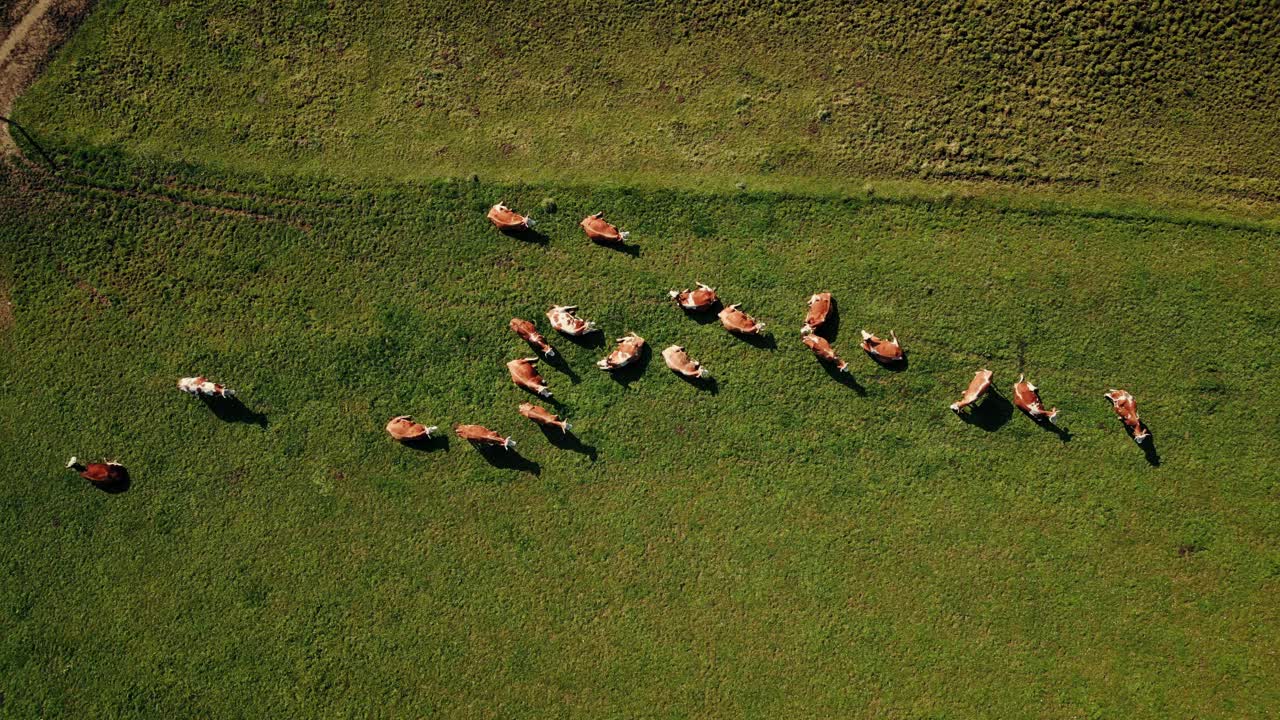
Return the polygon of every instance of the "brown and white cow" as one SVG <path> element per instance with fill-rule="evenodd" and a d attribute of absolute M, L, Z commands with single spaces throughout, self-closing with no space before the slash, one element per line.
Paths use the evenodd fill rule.
<path fill-rule="evenodd" d="M 510 437 L 505 437 L 500 434 L 481 425 L 460 425 L 453 428 L 457 436 L 475 445 L 484 446 L 500 446 L 504 449 L 511 450 L 515 448 L 515 441 Z"/>
<path fill-rule="evenodd" d="M 863 338 L 861 345 L 862 349 L 874 359 L 883 364 L 892 364 L 901 362 L 904 358 L 904 353 L 895 334 L 891 329 L 889 340 L 883 339 L 863 330 L 861 334 Z"/>
<path fill-rule="evenodd" d="M 65 466 L 69 469 L 73 469 L 83 478 L 97 485 L 105 486 L 122 482 L 128 476 L 125 468 L 117 462 L 111 461 L 100 463 L 81 464 L 76 457 L 72 456 Z"/>
<path fill-rule="evenodd" d="M 958 414 L 963 409 L 975 403 L 991 390 L 993 373 L 986 369 L 979 369 L 963 394 L 961 400 L 950 405 L 950 409 Z"/>
<path fill-rule="evenodd" d="M 510 329 L 527 342 L 535 347 L 548 358 L 555 357 L 555 351 L 546 340 L 544 336 L 539 333 L 533 322 L 519 318 L 512 318 L 509 324 Z"/>
<path fill-rule="evenodd" d="M 729 306 L 721 310 L 718 315 L 723 327 L 731 332 L 743 335 L 758 335 L 763 331 L 765 324 L 758 321 L 739 309 L 741 304 L 737 303 Z"/>
<path fill-rule="evenodd" d="M 576 316 L 577 306 L 553 306 L 546 314 L 553 329 L 570 336 L 579 336 L 591 333 L 598 330 L 597 326 L 592 322 L 584 320 Z"/>
<path fill-rule="evenodd" d="M 691 312 L 701 312 L 709 310 L 719 302 L 715 289 L 699 282 L 696 290 L 691 291 L 687 289 L 681 291 L 671 290 L 668 295 L 675 300 L 682 309 Z"/>
<path fill-rule="evenodd" d="M 848 364 L 839 357 L 826 339 L 816 334 L 811 333 L 802 335 L 802 340 L 805 345 L 809 347 L 820 360 L 835 364 L 838 370 L 843 372 L 847 372 Z"/>
<path fill-rule="evenodd" d="M 603 212 L 599 212 L 583 219 L 580 224 L 589 239 L 600 244 L 613 245 L 624 245 L 631 233 L 624 231 L 619 231 L 617 227 L 609 223 L 603 219 Z"/>
<path fill-rule="evenodd" d="M 572 429 L 572 425 L 557 415 L 540 406 L 529 403 L 524 403 L 519 406 L 520 414 L 540 425 L 550 427 L 556 427 L 560 429 L 562 433 L 569 433 Z"/>
<path fill-rule="evenodd" d="M 1128 391 L 1112 389 L 1103 396 L 1110 401 L 1115 412 L 1124 425 L 1130 430 L 1133 440 L 1140 444 L 1149 438 L 1150 434 L 1144 423 L 1140 419 L 1133 396 Z"/>
<path fill-rule="evenodd" d="M 409 442 L 430 439 L 433 433 L 438 430 L 438 426 L 425 426 L 414 421 L 411 415 L 393 417 L 386 425 L 386 432 L 394 439 L 401 442 Z"/>
<path fill-rule="evenodd" d="M 830 293 L 825 292 L 812 295 L 808 302 L 808 310 L 804 324 L 801 329 L 801 335 L 807 335 L 816 331 L 826 323 L 833 309 L 833 301 Z"/>
<path fill-rule="evenodd" d="M 512 360 L 506 364 L 514 384 L 547 399 L 553 395 L 542 377 L 536 372 L 537 357 L 532 357 Z"/>
<path fill-rule="evenodd" d="M 617 339 L 618 347 L 606 357 L 597 363 L 597 367 L 603 370 L 610 371 L 622 368 L 636 361 L 644 351 L 645 340 L 636 334 L 632 333 Z"/>
<path fill-rule="evenodd" d="M 701 379 L 706 379 L 710 377 L 706 370 L 701 366 L 700 362 L 691 359 L 684 346 L 672 345 L 661 352 L 667 366 L 675 372 L 688 378 Z"/>
<path fill-rule="evenodd" d="M 521 232 L 533 228 L 536 224 L 532 218 L 518 214 L 501 202 L 488 209 L 487 217 L 496 228 L 504 232 Z"/>
<path fill-rule="evenodd" d="M 1046 421 L 1056 424 L 1056 418 L 1059 413 L 1056 407 L 1046 411 L 1038 392 L 1038 388 L 1025 380 L 1025 375 L 1021 375 L 1013 387 L 1013 404 L 1037 422 Z"/>
<path fill-rule="evenodd" d="M 213 397 L 228 398 L 235 396 L 236 392 L 223 385 L 213 382 L 202 376 L 180 378 L 177 382 L 178 390 L 194 395 L 201 395 Z"/>

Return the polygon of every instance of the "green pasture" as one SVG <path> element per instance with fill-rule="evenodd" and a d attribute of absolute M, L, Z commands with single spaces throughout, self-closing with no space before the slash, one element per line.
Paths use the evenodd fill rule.
<path fill-rule="evenodd" d="M 3 287 L 14 316 L 0 334 L 0 569 L 0 714 L 15 717 L 441 716 L 446 717 L 1268 717 L 1278 708 L 1279 466 L 1276 232 L 1208 224 L 1017 211 L 978 201 L 925 202 L 453 182 L 407 185 L 278 182 L 278 194 L 233 192 L 273 181 L 82 154 L 56 180 L 26 171 L 9 175 L 0 198 Z M 612 337 L 635 330 L 657 348 L 681 342 L 719 379 L 715 394 L 677 379 L 654 354 L 643 372 L 620 383 L 592 366 L 606 351 L 551 337 L 567 363 L 543 369 L 580 441 L 560 448 L 515 410 L 529 396 L 510 385 L 502 363 L 529 351 L 505 326 L 512 314 L 539 319 L 551 303 L 576 303 Z M 1023 370 L 1062 411 L 1063 435 L 1043 430 L 996 400 L 970 425 L 947 410 L 978 366 L 993 368 L 1002 393 Z M 381 425 L 400 412 L 440 425 L 477 421 L 515 435 L 520 458 L 495 464 L 461 441 L 419 452 L 390 442 Z M 700 280 L 770 324 L 777 346 L 753 346 L 682 314 L 664 294 Z M 828 375 L 797 337 L 809 293 L 834 292 L 841 312 L 835 347 L 853 362 L 847 385 Z M 200 372 L 239 389 L 246 411 L 224 419 L 173 386 L 179 376 Z M 1100 395 L 1114 385 L 1133 391 L 1155 436 L 1151 459 L 1127 437 Z M 104 494 L 61 467 L 69 455 L 126 462 L 133 478 L 126 493 Z M 905 372 L 883 371 L 855 349 L 859 328 L 897 332 L 910 356 Z M 545 241 L 521 241 L 492 232 L 482 214 L 497 199 L 534 214 Z M 634 234 L 635 256 L 589 245 L 575 224 L 597 209 Z"/>

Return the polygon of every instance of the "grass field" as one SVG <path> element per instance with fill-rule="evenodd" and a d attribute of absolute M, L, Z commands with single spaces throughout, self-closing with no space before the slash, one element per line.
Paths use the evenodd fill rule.
<path fill-rule="evenodd" d="M 982 203 L 923 204 L 756 194 L 730 196 L 475 184 L 309 186 L 306 198 L 217 194 L 209 174 L 166 173 L 169 200 L 107 190 L 129 163 L 83 164 L 85 182 L 6 186 L 1 226 L 15 321 L 3 334 L 3 449 L 0 689 L 9 716 L 223 716 L 310 715 L 573 716 L 1266 717 L 1279 706 L 1275 644 L 1280 573 L 1276 403 L 1278 395 L 1275 232 L 1000 210 Z M 558 449 L 514 410 L 527 396 L 510 385 L 501 363 L 528 350 L 504 325 L 513 313 L 537 318 L 551 302 L 575 302 L 611 336 L 634 329 L 658 347 L 680 341 L 719 378 L 714 396 L 676 379 L 656 359 L 626 386 L 591 367 L 605 351 L 557 340 L 569 368 L 546 373 L 583 445 Z M 1067 439 L 996 411 L 987 428 L 961 423 L 946 409 L 979 365 L 991 366 L 1004 393 L 1022 368 L 1062 410 Z M 380 430 L 388 416 L 409 412 L 431 423 L 482 422 L 515 435 L 523 464 L 497 468 L 460 441 L 426 453 L 395 446 Z M 774 326 L 778 347 L 754 347 L 682 315 L 663 293 L 702 279 Z M 841 301 L 837 348 L 853 360 L 854 388 L 831 379 L 796 337 L 808 293 L 826 288 Z M 232 384 L 263 423 L 223 421 L 173 387 L 174 378 L 197 371 Z M 491 232 L 482 211 L 499 197 L 524 208 L 554 197 L 557 213 L 539 213 L 548 243 L 522 243 Z M 1154 432 L 1158 466 L 1125 436 L 1100 394 L 1115 384 L 1134 391 Z M 69 454 L 123 459 L 134 475 L 129 492 L 108 496 L 61 468 Z M 854 350 L 859 327 L 897 331 L 911 354 L 907 372 L 881 371 Z M 635 234 L 639 257 L 587 245 L 575 222 L 598 207 Z M 254 187 L 264 179 L 223 177 L 220 187 Z"/>
<path fill-rule="evenodd" d="M 729 189 L 737 182 L 768 189 L 859 188 L 865 179 L 994 181 L 1056 192 L 1087 189 L 1140 194 L 1150 202 L 1175 198 L 1274 215 L 1280 196 L 1280 164 L 1271 148 L 1280 127 L 1280 17 L 1265 3 L 1018 2 L 784 3 L 708 2 L 380 2 L 375 5 L 307 0 L 265 3 L 213 0 L 156 3 L 104 0 L 66 53 L 19 107 L 18 117 L 38 134 L 70 146 L 103 145 L 167 159 L 268 172 L 292 171 L 359 178 L 428 178 L 476 173 L 497 180 Z"/>
<path fill-rule="evenodd" d="M 0 717 L 504 717 L 1271 718 L 1280 710 L 1280 268 L 1280 167 L 1276 166 L 1277 20 L 1267 9 L 1092 4 L 701 5 L 533 3 L 520 13 L 480 3 L 141 3 L 104 1 L 14 113 L 58 162 L 56 173 L 15 161 L 0 172 L 0 578 Z M 564 358 L 542 368 L 578 440 L 549 437 L 515 411 L 530 396 L 510 385 L 503 363 L 531 352 L 506 326 L 513 314 L 537 320 Z M 614 379 L 593 366 L 608 350 L 551 335 L 543 314 L 552 303 L 575 303 L 612 338 L 634 330 L 655 350 L 640 372 Z M 1039 428 L 996 397 L 968 424 L 946 409 L 983 365 L 1004 395 L 1023 370 L 1062 411 L 1062 433 Z M 453 438 L 421 451 L 392 443 L 382 425 L 403 412 L 430 424 L 481 423 L 515 436 L 518 456 L 487 456 Z M 679 311 L 665 293 L 703 280 L 771 326 L 774 343 L 749 344 Z M 828 374 L 798 339 L 808 295 L 828 289 L 841 309 L 835 347 L 852 363 L 849 380 Z M 62 467 L 69 455 L 125 462 L 132 476 L 126 492 L 102 493 Z M 1129 388 L 1155 436 L 1149 453 L 1130 442 L 1101 393 Z M 244 410 L 218 413 L 173 386 L 195 372 L 238 388 Z M 904 372 L 879 369 L 856 348 L 861 328 L 899 335 L 910 357 Z M 500 199 L 536 217 L 543 235 L 526 242 L 494 233 L 483 212 Z M 634 235 L 634 254 L 589 245 L 576 223 L 597 209 Z M 713 392 L 674 377 L 656 352 L 682 343 L 718 379 Z"/>

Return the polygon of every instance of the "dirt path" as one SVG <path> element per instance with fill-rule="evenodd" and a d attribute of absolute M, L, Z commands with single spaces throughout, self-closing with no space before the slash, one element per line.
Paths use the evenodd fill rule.
<path fill-rule="evenodd" d="M 89 8 L 92 0 L 35 0 L 27 9 L 25 14 L 9 31 L 0 44 L 0 118 L 8 116 L 16 99 L 34 79 L 57 47 L 69 36 L 77 21 Z M 7 123 L 0 123 L 0 156 L 17 155 L 17 147 L 13 141 Z"/>

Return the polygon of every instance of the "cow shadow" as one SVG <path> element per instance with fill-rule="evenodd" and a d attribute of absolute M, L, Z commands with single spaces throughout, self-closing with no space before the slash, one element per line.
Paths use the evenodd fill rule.
<path fill-rule="evenodd" d="M 992 387 L 981 401 L 968 407 L 966 411 L 962 411 L 957 414 L 963 422 L 977 427 L 988 432 L 994 432 L 1009 422 L 1013 415 L 1014 407 L 1011 402 Z"/>
<path fill-rule="evenodd" d="M 441 434 L 428 437 L 422 437 L 400 441 L 402 445 L 419 452 L 429 452 L 441 450 L 446 451 L 449 449 L 450 442 L 447 434 L 441 433 Z"/>
<path fill-rule="evenodd" d="M 682 307 L 680 308 L 684 314 L 695 322 L 700 325 L 706 325 L 719 321 L 718 313 L 723 305 L 718 301 L 705 310 L 689 310 Z"/>
<path fill-rule="evenodd" d="M 616 244 L 592 241 L 598 246 L 635 258 L 640 257 L 641 253 L 640 245 Z"/>
<path fill-rule="evenodd" d="M 777 344 L 772 334 L 750 334 L 734 333 L 735 336 L 748 344 L 761 349 L 773 350 L 777 348 Z"/>
<path fill-rule="evenodd" d="M 899 360 L 889 361 L 865 351 L 863 352 L 881 367 L 891 372 L 903 372 L 909 368 L 909 355 L 904 351 L 903 357 Z"/>
<path fill-rule="evenodd" d="M 578 384 L 581 380 L 580 376 L 570 367 L 568 363 L 561 354 L 557 352 L 553 357 L 543 357 L 542 361 L 568 377 L 572 384 Z"/>
<path fill-rule="evenodd" d="M 609 371 L 607 371 L 612 380 L 625 387 L 629 386 L 644 374 L 649 364 L 651 356 L 647 342 L 640 350 L 640 354 L 630 363 L 623 367 Z"/>
<path fill-rule="evenodd" d="M 824 323 L 817 329 L 812 332 L 833 343 L 836 341 L 839 333 L 840 317 L 836 300 L 833 296 L 831 300 L 830 309 Z"/>
<path fill-rule="evenodd" d="M 829 377 L 838 383 L 854 391 L 860 396 L 865 397 L 867 393 L 866 389 L 854 378 L 850 372 L 840 371 L 837 367 L 830 363 L 819 360 L 820 365 Z"/>
<path fill-rule="evenodd" d="M 598 453 L 596 447 L 584 444 L 578 437 L 571 432 L 562 432 L 558 429 L 539 425 L 540 429 L 550 444 L 560 449 L 579 453 L 585 455 L 593 462 L 597 459 Z"/>
<path fill-rule="evenodd" d="M 596 349 L 604 347 L 605 343 L 603 333 L 598 330 L 578 336 L 563 334 L 562 332 L 561 336 L 570 342 L 580 347 L 590 349 Z"/>
<path fill-rule="evenodd" d="M 544 245 L 549 245 L 549 237 L 538 230 L 531 228 L 521 230 L 500 230 L 501 233 L 509 237 L 533 244 Z"/>
<path fill-rule="evenodd" d="M 89 483 L 101 491 L 110 494 L 119 494 L 128 491 L 131 485 L 131 477 L 126 467 L 121 466 L 118 470 L 118 476 L 116 479 L 101 483 Z"/>
<path fill-rule="evenodd" d="M 492 466 L 499 469 L 526 472 L 536 476 L 541 474 L 541 466 L 537 463 L 522 456 L 514 449 L 506 449 L 496 446 L 479 444 L 473 442 L 472 445 L 481 457 Z"/>
<path fill-rule="evenodd" d="M 264 413 L 259 413 L 250 409 L 236 396 L 229 397 L 211 396 L 202 394 L 198 396 L 203 404 L 217 417 L 224 422 L 234 422 L 254 424 L 266 429 L 268 423 L 268 416 Z"/>
<path fill-rule="evenodd" d="M 1146 430 L 1148 434 L 1146 440 L 1141 443 L 1137 443 L 1143 450 L 1146 461 L 1153 467 L 1157 467 L 1161 465 L 1161 460 L 1155 446 L 1154 435 L 1145 425 L 1141 426 Z M 1126 426 L 1125 428 L 1128 435 L 1132 439 L 1134 434 L 1132 430 Z"/>
<path fill-rule="evenodd" d="M 1024 410 L 1023 414 L 1034 423 L 1039 426 L 1044 430 L 1054 433 L 1063 442 L 1069 442 L 1072 437 L 1071 433 L 1066 429 L 1046 419 L 1038 418 L 1032 416 Z"/>
<path fill-rule="evenodd" d="M 701 391 L 707 392 L 714 396 L 719 394 L 719 387 L 718 382 L 714 376 L 704 376 L 700 378 L 687 376 L 681 373 L 672 372 L 685 382 Z"/>

